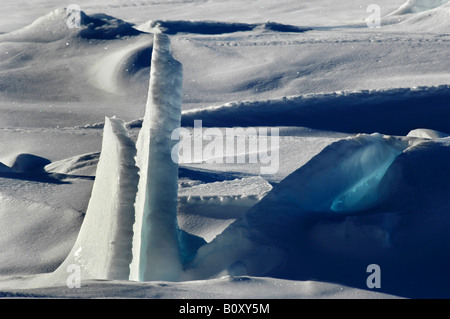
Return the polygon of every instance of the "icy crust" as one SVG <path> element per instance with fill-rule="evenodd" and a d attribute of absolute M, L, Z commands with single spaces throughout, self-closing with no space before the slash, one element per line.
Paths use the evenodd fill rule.
<path fill-rule="evenodd" d="M 186 268 L 169 281 L 215 278 L 225 275 L 273 276 L 282 278 L 336 282 L 353 287 L 366 288 L 359 275 L 372 262 L 383 264 L 384 278 L 391 284 L 381 292 L 411 296 L 420 296 L 429 294 L 448 295 L 447 287 L 435 288 L 440 281 L 450 279 L 446 271 L 450 265 L 447 251 L 450 244 L 447 230 L 450 223 L 448 194 L 450 190 L 448 183 L 450 172 L 447 165 L 450 158 L 450 143 L 448 138 L 391 137 L 378 134 L 362 134 L 332 143 L 310 161 L 273 188 L 263 199 L 208 244 L 184 233 L 178 236 L 181 248 L 196 256 L 185 264 Z M 67 277 L 66 266 L 73 264 L 82 266 L 84 279 L 121 278 L 111 270 L 106 278 L 97 267 L 111 250 L 103 245 L 121 240 L 128 245 L 122 251 L 130 251 L 130 236 L 109 240 L 100 233 L 97 225 L 106 225 L 107 217 L 87 229 L 88 216 L 93 216 L 91 205 L 76 244 L 68 258 L 56 272 L 61 277 L 59 283 Z M 205 193 L 219 190 L 223 183 L 241 185 L 245 194 L 245 182 L 235 180 L 205 185 Z M 107 120 L 105 126 L 104 142 L 102 154 L 108 154 L 111 129 L 111 123 Z M 114 132 L 122 142 L 127 141 L 123 121 Z M 42 282 L 51 283 L 55 276 L 36 278 L 35 285 L 42 286 Z M 102 160 L 101 156 L 96 183 L 101 181 Z M 260 184 L 259 191 L 264 183 L 255 177 L 246 179 Z M 116 259 L 114 268 L 119 271 L 122 259 Z M 106 202 L 104 198 L 93 196 L 91 200 Z M 76 246 L 86 238 L 90 241 L 84 246 Z M 126 219 L 121 222 L 130 229 L 130 221 Z M 86 255 L 94 246 L 96 254 Z M 134 202 L 131 195 L 125 202 L 129 204 Z M 410 278 L 422 278 L 411 284 Z M 190 188 L 199 187 L 204 184 L 196 184 Z M 228 195 L 234 192 L 227 187 Z M 161 241 L 166 234 L 159 234 Z M 130 188 L 129 194 L 137 191 Z M 93 265 L 89 260 L 97 260 Z M 127 156 L 134 155 L 132 150 Z M 129 179 L 122 179 L 123 184 Z"/>
<path fill-rule="evenodd" d="M 137 153 L 136 163 L 140 170 L 140 176 L 136 201 L 136 222 L 134 226 L 133 249 L 133 260 L 130 266 L 131 271 L 130 280 L 176 280 L 182 268 L 181 263 L 181 249 L 179 245 L 177 218 L 178 165 L 172 158 L 172 150 L 177 142 L 171 139 L 172 132 L 180 127 L 181 113 L 182 87 L 182 64 L 173 58 L 170 52 L 170 40 L 165 34 L 155 33 L 154 38 L 148 99 L 142 126 L 136 143 Z"/>
<path fill-rule="evenodd" d="M 77 239 L 69 255 L 55 273 L 67 276 L 66 270 L 69 265 L 78 265 L 82 271 L 82 280 L 91 278 L 100 279 L 129 279 L 129 265 L 131 261 L 132 227 L 134 220 L 134 203 L 138 180 L 138 170 L 135 164 L 135 147 L 133 142 L 129 137 L 122 120 L 105 118 L 105 122 L 102 149 L 98 164 L 91 197 L 86 214 Z"/>

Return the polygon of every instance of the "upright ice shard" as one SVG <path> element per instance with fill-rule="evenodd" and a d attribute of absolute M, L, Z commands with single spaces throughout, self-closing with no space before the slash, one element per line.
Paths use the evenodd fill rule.
<path fill-rule="evenodd" d="M 134 218 L 134 205 L 138 182 L 138 170 L 135 163 L 136 148 L 125 127 L 124 121 L 114 118 L 106 118 L 103 136 L 102 149 L 97 168 L 95 181 L 86 214 L 77 239 L 68 257 L 55 272 L 56 277 L 67 278 L 68 267 L 74 265 L 80 268 L 81 279 L 112 279 L 125 280 L 129 278 L 129 265 L 132 258 L 131 254 Z"/>
<path fill-rule="evenodd" d="M 181 118 L 182 84 L 182 64 L 172 57 L 170 50 L 170 40 L 165 34 L 155 33 L 154 38 L 148 99 L 142 126 L 136 144 L 137 152 L 136 163 L 139 168 L 140 177 L 135 207 L 136 213 L 136 221 L 134 225 L 133 250 L 133 258 L 130 268 L 130 279 L 142 281 L 157 280 L 177 281 L 182 271 L 182 261 L 177 218 L 178 172 L 178 164 L 172 160 L 171 155 L 176 142 L 171 139 L 172 132 L 180 126 Z"/>

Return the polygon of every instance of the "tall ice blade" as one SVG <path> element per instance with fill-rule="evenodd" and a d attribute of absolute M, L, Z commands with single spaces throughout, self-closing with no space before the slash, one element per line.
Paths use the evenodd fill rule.
<path fill-rule="evenodd" d="M 96 279 L 125 280 L 129 278 L 129 265 L 132 259 L 131 254 L 134 218 L 134 205 L 139 175 L 134 159 L 136 152 L 134 142 L 130 139 L 123 120 L 105 118 L 102 148 L 91 196 L 85 217 L 76 241 L 69 255 L 59 268 L 55 272 L 55 277 L 67 278 L 70 267 L 75 267 L 80 270 L 81 279 Z"/>
<path fill-rule="evenodd" d="M 170 50 L 170 40 L 165 34 L 154 34 L 154 38 L 148 98 L 143 122 L 136 145 L 137 149 L 136 163 L 140 171 L 140 177 L 135 205 L 136 215 L 136 221 L 134 225 L 133 252 L 133 260 L 130 266 L 130 279 L 139 281 L 158 280 L 177 281 L 182 270 L 182 264 L 178 234 L 177 211 L 178 179 L 178 165 L 171 157 L 172 149 L 177 143 L 171 139 L 172 132 L 180 126 L 181 118 L 182 84 L 182 64 L 172 57 Z"/>

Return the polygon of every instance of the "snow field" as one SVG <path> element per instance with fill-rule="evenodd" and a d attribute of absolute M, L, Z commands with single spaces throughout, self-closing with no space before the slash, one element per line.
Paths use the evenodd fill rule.
<path fill-rule="evenodd" d="M 105 1 L 79 3 L 83 11 L 81 31 L 64 28 L 64 11 L 52 1 L 36 1 L 34 11 L 22 11 L 20 20 L 11 5 L 1 4 L 11 15 L 1 20 L 0 24 L 0 84 L 1 140 L 0 165 L 1 221 L 10 231 L 1 233 L 0 267 L 3 296 L 65 296 L 210 297 L 222 296 L 303 297 L 351 297 L 372 298 L 398 295 L 410 297 L 448 296 L 448 185 L 448 56 L 448 1 L 379 1 L 382 28 L 368 30 L 366 22 L 368 1 L 331 3 L 327 0 L 305 3 L 260 1 L 238 2 L 205 2 Z M 82 249 L 70 252 L 83 218 L 88 226 L 90 190 L 127 186 L 116 194 L 128 204 L 132 201 L 131 185 L 106 182 L 116 177 L 101 173 L 125 163 L 118 160 L 101 160 L 100 149 L 109 159 L 121 157 L 112 146 L 128 140 L 131 150 L 141 125 L 143 133 L 150 126 L 143 111 L 148 84 L 153 36 L 146 32 L 157 25 L 171 35 L 173 56 L 184 65 L 182 126 L 189 127 L 201 119 L 205 128 L 274 127 L 280 130 L 280 168 L 275 174 L 259 176 L 261 165 L 184 162 L 179 166 L 179 181 L 167 181 L 180 190 L 168 207 L 178 206 L 177 218 L 169 217 L 182 243 L 189 243 L 180 259 L 188 270 L 166 269 L 186 282 L 144 282 L 113 280 L 126 277 L 128 258 L 113 249 L 119 244 L 129 245 L 129 236 L 121 232 L 96 232 L 94 226 L 82 227 L 78 237 L 105 236 L 119 240 L 93 241 Z M 81 289 L 71 289 L 65 284 L 70 275 L 64 267 L 51 274 L 69 253 L 68 265 L 81 265 L 79 260 L 95 260 L 94 275 L 83 271 L 83 278 L 108 278 L 103 281 L 82 279 Z M 365 268 L 375 262 L 382 268 L 382 294 L 367 290 Z M 88 253 L 101 242 L 110 247 L 110 255 Z M 143 255 L 170 254 L 179 250 L 172 242 L 162 253 L 151 249 Z M 19 154 L 37 155 L 52 161 L 49 166 L 35 158 Z M 117 115 L 126 121 L 103 120 L 105 115 Z M 105 128 L 103 137 L 109 145 L 102 149 L 100 128 Z M 105 195 L 91 197 L 92 205 Z M 130 218 L 123 222 L 129 230 Z"/>

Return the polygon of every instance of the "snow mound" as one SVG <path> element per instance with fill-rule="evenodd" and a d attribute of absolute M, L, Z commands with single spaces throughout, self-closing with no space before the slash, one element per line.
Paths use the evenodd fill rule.
<path fill-rule="evenodd" d="M 19 154 L 15 159 L 13 164 L 11 168 L 13 172 L 26 173 L 45 173 L 45 166 L 51 163 L 51 161 L 45 158 L 31 154 Z"/>
<path fill-rule="evenodd" d="M 117 39 L 125 37 L 132 37 L 141 34 L 140 30 L 135 29 L 133 25 L 120 19 L 101 13 L 93 14 L 89 16 L 81 12 L 81 25 L 83 26 L 79 32 L 80 37 L 87 39 L 99 39 L 106 40 Z"/>
<path fill-rule="evenodd" d="M 247 197 L 254 196 L 260 199 L 266 195 L 273 187 L 263 178 L 259 176 L 224 181 L 223 182 L 205 183 L 189 187 L 179 189 L 179 197 L 186 198 L 187 201 L 194 199 L 189 197 L 199 197 L 204 196 L 205 198 L 218 196 L 225 197 Z"/>
<path fill-rule="evenodd" d="M 426 129 L 416 129 L 409 132 L 407 136 L 412 137 L 414 137 L 428 139 L 445 138 L 450 136 L 450 135 L 445 133 L 434 130 Z"/>
<path fill-rule="evenodd" d="M 9 229 L 0 233 L 0 271 L 3 275 L 30 274 L 50 272 L 57 268 L 67 254 L 74 242 L 82 220 L 82 213 L 69 209 L 54 208 L 45 204 L 21 198 L 0 194 L 0 219 L 3 226 Z"/>
<path fill-rule="evenodd" d="M 102 13 L 94 14 L 90 16 L 81 11 L 80 14 L 80 28 L 73 27 L 69 27 L 67 23 L 68 15 L 66 8 L 58 8 L 44 16 L 40 17 L 30 24 L 21 29 L 8 33 L 0 35 L 0 41 L 29 42 L 52 42 L 60 40 L 69 36 L 79 36 L 86 39 L 102 39 L 107 40 L 130 36 L 135 36 L 142 33 L 137 30 L 130 24 L 121 20 Z"/>
<path fill-rule="evenodd" d="M 148 71 L 150 64 L 151 58 L 152 44 L 146 41 L 143 43 L 139 42 L 133 45 L 127 46 L 103 57 L 92 66 L 90 73 L 96 86 L 101 89 L 107 92 L 121 94 L 124 92 L 124 86 L 128 84 L 130 80 L 130 78 L 140 71 Z"/>

